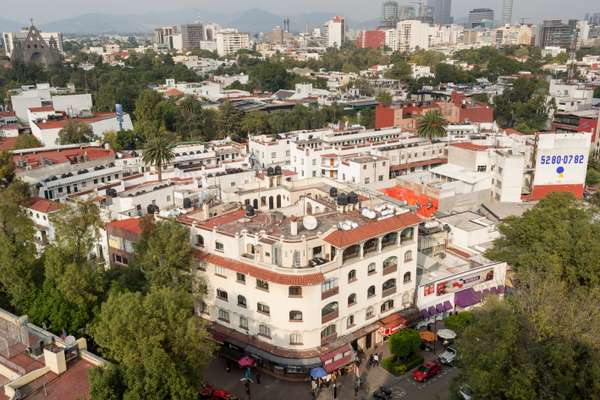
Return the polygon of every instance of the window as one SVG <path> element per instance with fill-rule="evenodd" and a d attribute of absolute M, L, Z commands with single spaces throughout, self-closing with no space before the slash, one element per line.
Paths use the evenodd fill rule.
<path fill-rule="evenodd" d="M 347 328 L 351 328 L 351 327 L 355 326 L 355 322 L 354 315 L 349 315 L 347 319 Z"/>
<path fill-rule="evenodd" d="M 336 326 L 337 325 L 333 324 L 326 327 L 326 328 L 321 331 L 321 337 L 322 339 L 336 334 Z"/>
<path fill-rule="evenodd" d="M 368 319 L 374 317 L 374 308 L 371 306 L 369 306 L 366 310 L 365 314 L 365 318 Z"/>
<path fill-rule="evenodd" d="M 294 333 L 290 334 L 290 345 L 299 345 L 303 344 L 303 341 L 302 334 L 298 333 Z"/>
<path fill-rule="evenodd" d="M 356 270 L 351 270 L 348 274 L 348 283 L 349 283 L 353 282 L 357 280 L 356 274 Z"/>
<path fill-rule="evenodd" d="M 370 178 L 366 177 L 368 178 L 365 178 L 364 183 L 366 184 L 370 184 Z"/>
<path fill-rule="evenodd" d="M 246 282 L 246 275 L 238 272 L 236 275 L 236 278 L 237 282 L 245 284 Z"/>
<path fill-rule="evenodd" d="M 262 303 L 258 303 L 257 306 L 257 311 L 265 315 L 270 315 L 270 309 L 268 305 Z"/>
<path fill-rule="evenodd" d="M 367 164 L 363 165 L 363 170 L 366 170 L 367 169 L 367 165 L 365 165 Z"/>
<path fill-rule="evenodd" d="M 367 293 L 367 297 L 370 298 L 376 295 L 376 289 L 374 285 L 373 285 L 369 287 Z"/>
<path fill-rule="evenodd" d="M 220 252 L 224 252 L 224 247 L 223 243 L 219 242 L 220 241 L 215 241 L 215 250 Z"/>
<path fill-rule="evenodd" d="M 381 307 L 381 313 L 384 313 L 389 311 L 393 309 L 394 305 L 394 304 L 393 300 L 388 300 L 382 304 Z"/>
<path fill-rule="evenodd" d="M 414 228 L 411 227 L 411 228 L 404 229 L 401 234 L 401 243 L 402 243 L 413 240 L 414 236 Z"/>
<path fill-rule="evenodd" d="M 302 295 L 302 287 L 298 286 L 290 286 L 289 289 L 289 297 L 301 297 Z"/>
<path fill-rule="evenodd" d="M 242 316 L 240 316 L 239 319 L 239 326 L 241 329 L 248 330 L 248 320 L 246 317 Z"/>
<path fill-rule="evenodd" d="M 404 262 L 407 262 L 412 261 L 413 257 L 412 256 L 412 252 L 411 250 L 404 252 Z"/>
<path fill-rule="evenodd" d="M 219 266 L 215 266 L 215 275 L 225 278 L 226 276 L 226 270 L 224 268 Z"/>
<path fill-rule="evenodd" d="M 370 265 L 369 263 L 367 270 L 368 268 L 368 274 L 370 275 L 376 273 L 376 265 L 375 263 L 371 263 Z"/>
<path fill-rule="evenodd" d="M 219 309 L 218 312 L 218 319 L 225 322 L 229 323 L 229 312 L 223 309 Z"/>
<path fill-rule="evenodd" d="M 327 278 L 322 284 L 322 292 L 325 292 L 334 289 L 338 287 L 338 283 L 336 278 Z"/>
<path fill-rule="evenodd" d="M 349 307 L 355 305 L 357 302 L 357 298 L 356 294 L 352 293 L 354 294 L 349 295 L 348 298 L 348 305 Z"/>
<path fill-rule="evenodd" d="M 247 308 L 247 303 L 246 298 L 242 295 L 238 295 L 237 302 L 238 307 Z"/>
<path fill-rule="evenodd" d="M 225 301 L 228 301 L 228 293 L 225 291 L 221 289 L 217 289 L 216 291 L 216 295 L 218 299 Z"/>
<path fill-rule="evenodd" d="M 383 262 L 383 269 L 392 268 L 396 266 L 397 266 L 397 257 L 393 256 L 388 258 Z"/>
<path fill-rule="evenodd" d="M 316 177 L 316 171 L 312 171 L 312 177 Z"/>
<path fill-rule="evenodd" d="M 196 246 L 199 247 L 204 247 L 204 239 L 202 235 L 198 234 L 196 236 Z"/>
<path fill-rule="evenodd" d="M 404 284 L 410 283 L 411 281 L 411 274 L 410 272 L 406 272 L 404 275 L 403 280 Z"/>
<path fill-rule="evenodd" d="M 298 322 L 303 320 L 303 315 L 301 311 L 295 310 L 293 310 L 289 312 L 289 320 L 292 321 Z"/>
<path fill-rule="evenodd" d="M 477 172 L 486 172 L 487 168 L 485 165 L 481 165 L 477 166 Z"/>
<path fill-rule="evenodd" d="M 271 338 L 271 334 L 270 327 L 264 324 L 260 324 L 259 327 L 259 335 L 270 339 Z"/>
<path fill-rule="evenodd" d="M 383 181 L 384 177 L 383 175 L 379 175 L 378 179 L 379 181 Z"/>
<path fill-rule="evenodd" d="M 394 279 L 390 279 L 383 283 L 382 288 L 383 291 L 390 289 L 392 289 L 396 287 L 396 280 Z"/>
<path fill-rule="evenodd" d="M 256 286 L 257 288 L 262 290 L 269 291 L 269 285 L 267 281 L 256 279 Z"/>
<path fill-rule="evenodd" d="M 276 152 L 272 152 L 271 154 L 271 158 L 274 159 L 278 158 L 277 157 L 277 156 Z"/>
<path fill-rule="evenodd" d="M 318 160 L 314 159 L 312 161 L 312 165 L 315 166 L 316 165 L 316 161 Z"/>

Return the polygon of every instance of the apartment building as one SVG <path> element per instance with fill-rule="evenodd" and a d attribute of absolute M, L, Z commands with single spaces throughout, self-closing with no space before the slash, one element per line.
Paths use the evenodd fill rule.
<path fill-rule="evenodd" d="M 249 49 L 251 46 L 250 37 L 248 33 L 242 33 L 234 29 L 225 29 L 217 32 L 215 37 L 216 41 L 216 49 L 219 56 L 222 57 L 235 53 L 242 49 Z"/>

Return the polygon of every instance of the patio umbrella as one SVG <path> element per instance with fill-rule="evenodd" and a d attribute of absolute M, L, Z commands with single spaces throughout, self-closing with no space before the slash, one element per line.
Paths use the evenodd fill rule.
<path fill-rule="evenodd" d="M 457 335 L 456 334 L 453 330 L 447 329 L 441 329 L 437 332 L 439 337 L 444 340 L 450 340 L 455 339 Z"/>
<path fill-rule="evenodd" d="M 311 377 L 315 379 L 326 377 L 327 373 L 324 369 L 320 367 L 316 367 L 316 368 L 311 369 L 310 374 Z"/>
<path fill-rule="evenodd" d="M 238 363 L 241 368 L 251 367 L 254 366 L 255 362 L 254 358 L 253 358 L 249 356 L 244 356 L 238 360 Z"/>

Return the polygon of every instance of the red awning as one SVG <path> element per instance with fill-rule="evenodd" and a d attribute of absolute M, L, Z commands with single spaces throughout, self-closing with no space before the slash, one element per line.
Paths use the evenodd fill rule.
<path fill-rule="evenodd" d="M 323 368 L 329 373 L 341 368 L 352 362 L 354 357 L 352 347 L 348 344 L 347 344 L 333 351 L 324 354 L 319 357 L 323 363 Z"/>
<path fill-rule="evenodd" d="M 379 330 L 380 334 L 384 336 L 387 336 L 397 332 L 398 331 L 407 327 L 408 326 L 408 322 L 403 316 L 397 313 L 384 318 L 380 322 L 382 326 Z"/>

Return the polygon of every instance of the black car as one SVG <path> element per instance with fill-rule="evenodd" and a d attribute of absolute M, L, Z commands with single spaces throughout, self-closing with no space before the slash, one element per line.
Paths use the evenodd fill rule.
<path fill-rule="evenodd" d="M 373 393 L 373 400 L 391 400 L 392 398 L 392 391 L 389 387 L 382 386 Z"/>

